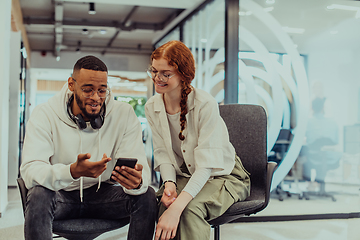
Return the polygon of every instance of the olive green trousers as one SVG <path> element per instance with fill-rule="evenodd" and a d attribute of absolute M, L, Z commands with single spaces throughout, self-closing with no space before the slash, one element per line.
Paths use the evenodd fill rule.
<path fill-rule="evenodd" d="M 236 156 L 234 168 L 230 175 L 220 176 L 216 176 L 207 182 L 199 193 L 189 203 L 181 215 L 175 239 L 190 240 L 209 240 L 211 231 L 209 223 L 207 221 L 214 219 L 220 216 L 234 203 L 238 201 L 242 201 L 248 197 L 250 193 L 250 181 L 249 174 L 242 165 L 240 158 Z M 177 192 L 178 196 L 189 180 L 187 177 L 177 175 Z M 166 208 L 160 201 L 164 190 L 164 186 L 163 184 L 156 194 L 158 199 L 159 214 L 159 218 L 166 209 Z"/>

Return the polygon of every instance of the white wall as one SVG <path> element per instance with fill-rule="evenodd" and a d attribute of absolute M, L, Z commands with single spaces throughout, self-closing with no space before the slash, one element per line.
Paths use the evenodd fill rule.
<path fill-rule="evenodd" d="M 309 40 L 306 46 L 306 50 L 308 58 L 308 75 L 311 100 L 317 95 L 322 94 L 326 97 L 325 108 L 325 115 L 334 119 L 339 124 L 339 143 L 343 147 L 343 127 L 347 125 L 352 125 L 358 122 L 359 101 L 360 77 L 360 32 L 356 31 L 360 23 L 359 19 L 354 19 L 345 21 L 327 31 L 320 33 L 314 38 Z M 330 30 L 337 30 L 338 34 L 334 35 L 330 34 Z"/>
<path fill-rule="evenodd" d="M 16 186 L 16 179 L 18 174 L 19 142 L 19 119 L 20 101 L 19 97 L 20 91 L 20 55 L 21 35 L 20 31 L 18 32 L 11 32 L 11 44 L 10 48 L 11 53 L 10 60 L 10 75 L 9 108 L 9 134 L 9 146 L 8 185 L 11 186 Z"/>
<path fill-rule="evenodd" d="M 0 217 L 5 210 L 8 202 L 8 196 L 7 192 L 8 184 L 8 151 L 9 129 L 8 131 L 9 123 L 9 72 L 10 64 L 9 66 L 10 54 L 10 41 L 11 7 L 11 0 L 4 0 L 0 2 L 0 31 L 2 35 L 0 39 L 0 79 L 1 83 L 0 94 L 0 102 L 3 104 L 0 104 Z"/>

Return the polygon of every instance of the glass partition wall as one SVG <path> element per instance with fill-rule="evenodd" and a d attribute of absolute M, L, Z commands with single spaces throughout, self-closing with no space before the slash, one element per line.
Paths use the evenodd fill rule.
<path fill-rule="evenodd" d="M 340 0 L 335 1 L 323 0 L 236 0 L 239 5 L 238 48 L 232 49 L 238 56 L 238 74 L 237 84 L 238 88 L 238 104 L 258 104 L 263 106 L 268 116 L 268 160 L 277 162 L 279 166 L 274 175 L 272 187 L 272 196 L 269 207 L 274 206 L 279 215 L 321 214 L 326 215 L 335 213 L 359 217 L 360 203 L 360 70 L 357 66 L 360 61 L 360 34 L 356 30 L 360 24 L 360 2 Z M 226 3 L 234 0 L 213 0 L 202 6 L 183 21 L 159 42 L 156 46 L 173 39 L 182 40 L 193 52 L 196 62 L 196 77 L 192 84 L 211 93 L 221 105 L 225 100 L 224 81 L 235 81 L 225 77 L 231 69 L 225 68 L 226 62 L 227 40 Z M 266 209 L 258 215 L 271 215 L 275 213 Z M 309 213 L 308 208 L 317 209 Z"/>

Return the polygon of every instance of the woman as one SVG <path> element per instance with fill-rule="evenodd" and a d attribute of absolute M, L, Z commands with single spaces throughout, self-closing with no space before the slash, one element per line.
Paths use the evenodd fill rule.
<path fill-rule="evenodd" d="M 148 72 L 154 83 L 155 89 L 158 94 L 149 99 L 145 106 L 146 116 L 152 130 L 155 162 L 155 170 L 160 172 L 164 183 L 157 193 L 159 201 L 159 218 L 156 230 L 155 239 L 187 239 L 208 240 L 210 236 L 210 226 L 207 221 L 222 215 L 234 202 L 244 200 L 250 193 L 250 179 L 240 160 L 236 155 L 234 148 L 230 142 L 226 126 L 219 114 L 218 105 L 215 99 L 209 94 L 190 85 L 195 75 L 195 65 L 193 56 L 190 50 L 181 41 L 170 41 L 154 51 L 151 56 L 151 66 Z"/>

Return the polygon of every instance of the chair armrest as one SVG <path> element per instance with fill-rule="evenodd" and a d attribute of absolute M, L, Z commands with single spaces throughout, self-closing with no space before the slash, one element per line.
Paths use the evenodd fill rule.
<path fill-rule="evenodd" d="M 277 167 L 277 163 L 273 162 L 268 162 L 267 165 L 267 173 L 266 190 L 266 197 L 264 205 L 264 208 L 268 205 L 270 197 L 270 192 L 271 184 L 273 176 L 274 173 Z"/>

